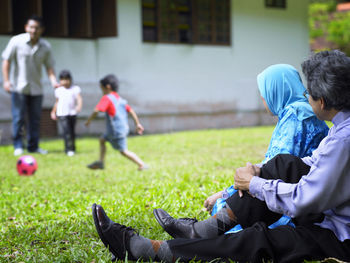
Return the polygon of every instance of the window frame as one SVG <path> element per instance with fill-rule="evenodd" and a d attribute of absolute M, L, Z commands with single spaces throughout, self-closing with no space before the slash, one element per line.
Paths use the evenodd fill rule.
<path fill-rule="evenodd" d="M 200 37 L 200 32 L 199 27 L 201 22 L 198 15 L 200 12 L 200 5 L 202 0 L 187 0 L 188 5 L 180 6 L 176 6 L 176 25 L 172 24 L 172 27 L 177 29 L 173 36 L 175 40 L 166 40 L 161 36 L 163 28 L 161 27 L 162 23 L 160 1 L 164 4 L 165 0 L 142 0 L 141 5 L 142 42 L 146 43 L 160 43 L 183 44 L 210 45 L 221 46 L 231 46 L 231 5 L 230 0 L 206 0 L 213 8 L 209 8 L 209 17 L 211 17 L 211 21 L 207 23 L 208 31 L 206 32 L 209 36 L 207 40 L 202 40 Z M 224 11 L 226 11 L 225 18 L 220 20 L 221 14 L 214 8 L 220 2 L 224 7 Z M 188 21 L 189 21 L 188 25 L 178 23 L 180 14 L 184 17 L 187 12 Z M 145 16 L 146 12 L 150 12 L 151 9 L 155 15 L 153 21 L 148 20 Z M 182 30 L 183 35 L 187 30 L 188 37 L 188 41 L 183 41 L 178 37 Z M 224 29 L 221 34 L 217 30 L 220 26 Z M 149 35 L 153 35 L 153 37 L 147 38 L 147 32 Z M 219 42 L 220 35 L 223 40 Z M 168 5 L 171 1 L 167 0 Z M 153 28 L 154 32 L 150 33 Z M 173 4 L 177 2 L 173 0 Z M 221 21 L 224 23 L 218 24 Z"/>
<path fill-rule="evenodd" d="M 42 17 L 45 25 L 43 36 L 46 37 L 68 38 L 79 39 L 83 38 L 94 39 L 101 37 L 114 37 L 118 36 L 117 25 L 117 0 L 103 0 L 103 5 L 100 0 L 0 0 L 0 17 L 1 21 L 0 34 L 9 35 L 19 34 L 24 32 L 24 25 L 29 17 L 34 14 Z M 116 21 L 113 23 L 110 21 Z"/>

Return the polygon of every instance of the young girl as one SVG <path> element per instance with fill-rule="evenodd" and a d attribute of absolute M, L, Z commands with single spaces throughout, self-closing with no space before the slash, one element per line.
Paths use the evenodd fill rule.
<path fill-rule="evenodd" d="M 52 109 L 51 114 L 51 118 L 54 120 L 58 120 L 60 126 L 63 132 L 63 136 L 65 145 L 65 153 L 69 156 L 73 156 L 75 153 L 75 130 L 76 116 L 81 110 L 82 106 L 82 102 L 81 91 L 80 87 L 72 84 L 72 77 L 71 73 L 67 70 L 62 70 L 59 75 L 60 82 L 60 86 L 55 89 L 55 93 L 56 101 Z"/>

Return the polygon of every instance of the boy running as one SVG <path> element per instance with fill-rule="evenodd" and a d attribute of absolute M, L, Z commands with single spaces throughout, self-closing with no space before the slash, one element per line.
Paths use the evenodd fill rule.
<path fill-rule="evenodd" d="M 148 169 L 148 166 L 134 153 L 127 149 L 127 136 L 129 132 L 128 119 L 128 112 L 131 116 L 135 123 L 137 133 L 142 135 L 144 129 L 139 120 L 136 114 L 133 110 L 127 103 L 127 101 L 120 97 L 117 92 L 118 90 L 118 80 L 116 76 L 111 73 L 100 80 L 100 87 L 104 95 L 99 102 L 85 124 L 87 127 L 96 116 L 100 112 L 106 112 L 106 127 L 107 129 L 105 133 L 100 139 L 100 159 L 86 166 L 91 169 L 104 169 L 104 162 L 106 151 L 105 141 L 109 141 L 114 149 L 119 150 L 121 154 L 137 164 L 139 170 L 143 170 Z"/>

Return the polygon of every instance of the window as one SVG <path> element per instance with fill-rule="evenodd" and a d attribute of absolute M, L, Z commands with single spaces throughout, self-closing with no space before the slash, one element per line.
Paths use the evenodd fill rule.
<path fill-rule="evenodd" d="M 13 32 L 14 34 L 23 33 L 24 31 L 24 25 L 26 22 L 26 20 L 30 15 L 35 14 L 41 15 L 41 9 L 40 0 L 13 0 L 9 1 L 9 5 L 12 19 Z M 3 13 L 3 11 L 0 12 Z"/>
<path fill-rule="evenodd" d="M 286 0 L 265 0 L 265 5 L 266 7 L 279 8 L 286 9 Z"/>
<path fill-rule="evenodd" d="M 10 34 L 13 30 L 12 16 L 11 11 L 11 1 L 9 0 L 0 0 L 0 33 L 6 34 Z"/>
<path fill-rule="evenodd" d="M 116 0 L 28 0 L 0 0 L 0 34 L 18 34 L 24 32 L 24 25 L 28 17 L 34 14 L 42 16 L 45 24 L 45 29 L 44 36 L 75 38 L 94 38 L 108 36 L 117 36 Z"/>
<path fill-rule="evenodd" d="M 151 42 L 174 43 L 230 45 L 230 0 L 142 0 L 142 18 L 143 42 Z"/>

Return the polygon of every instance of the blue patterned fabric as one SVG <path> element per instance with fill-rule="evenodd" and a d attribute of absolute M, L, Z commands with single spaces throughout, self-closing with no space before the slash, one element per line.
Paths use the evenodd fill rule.
<path fill-rule="evenodd" d="M 316 149 L 321 141 L 328 133 L 329 129 L 325 122 L 318 119 L 313 112 L 311 107 L 306 99 L 303 95 L 305 89 L 301 81 L 300 76 L 296 69 L 290 65 L 284 64 L 278 64 L 269 67 L 257 76 L 258 87 L 261 95 L 264 99 L 269 109 L 274 115 L 278 116 L 278 121 L 271 138 L 269 146 L 262 163 L 262 165 L 277 155 L 282 153 L 291 154 L 300 157 L 310 156 L 312 151 Z M 225 190 L 224 198 L 220 198 L 216 201 L 211 214 L 214 215 L 222 208 L 226 205 L 225 200 L 237 191 L 231 186 Z M 294 225 L 288 216 L 282 216 L 279 220 L 270 226 L 272 228 L 281 225 Z M 236 227 L 226 233 L 238 232 L 242 229 L 238 224 Z"/>
<path fill-rule="evenodd" d="M 261 162 L 264 164 L 278 154 L 286 153 L 300 157 L 311 156 L 312 152 L 316 149 L 321 141 L 328 133 L 329 129 L 325 122 L 320 120 L 314 115 L 301 121 L 298 118 L 297 110 L 294 105 L 288 105 L 281 115 L 272 135 L 268 149 L 265 155 L 265 159 Z"/>
<path fill-rule="evenodd" d="M 262 162 L 263 164 L 278 154 L 287 153 L 300 157 L 310 156 L 313 150 L 317 148 L 320 142 L 328 133 L 328 128 L 324 121 L 318 120 L 306 98 L 302 95 L 306 91 L 303 85 L 298 71 L 290 65 L 284 64 L 277 64 L 269 67 L 257 76 L 258 87 L 261 95 L 265 100 L 271 112 L 278 117 L 278 122 L 272 135 L 268 149 Z"/>

